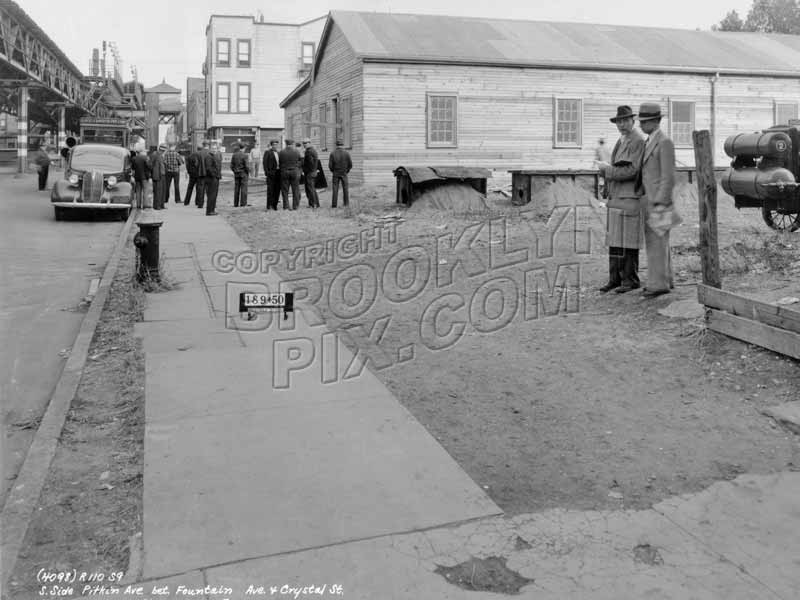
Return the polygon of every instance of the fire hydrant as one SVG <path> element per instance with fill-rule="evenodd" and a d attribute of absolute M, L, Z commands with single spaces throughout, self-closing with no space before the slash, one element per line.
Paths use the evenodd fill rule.
<path fill-rule="evenodd" d="M 159 265 L 159 230 L 163 222 L 152 208 L 145 208 L 136 222 L 139 231 L 134 238 L 134 244 L 138 250 L 137 278 L 139 282 L 147 280 L 156 282 L 160 280 Z"/>

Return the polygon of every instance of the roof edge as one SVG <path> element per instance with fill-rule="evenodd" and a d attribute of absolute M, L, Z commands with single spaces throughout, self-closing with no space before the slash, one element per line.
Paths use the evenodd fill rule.
<path fill-rule="evenodd" d="M 287 104 L 295 99 L 304 89 L 310 85 L 311 77 L 309 74 L 305 79 L 284 98 L 279 104 L 280 108 L 284 109 Z"/>

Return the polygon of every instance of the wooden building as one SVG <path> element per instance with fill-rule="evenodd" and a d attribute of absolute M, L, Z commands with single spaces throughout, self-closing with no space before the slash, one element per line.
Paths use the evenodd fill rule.
<path fill-rule="evenodd" d="M 604 136 L 612 144 L 619 134 L 609 119 L 623 103 L 637 108 L 642 101 L 659 101 L 666 116 L 661 125 L 675 141 L 678 165 L 692 165 L 691 131 L 709 128 L 715 140 L 715 162 L 722 167 L 729 162 L 722 149 L 725 137 L 741 131 L 755 131 L 797 117 L 800 98 L 800 36 L 773 34 L 719 32 L 572 23 L 533 22 L 460 17 L 335 11 L 328 15 L 310 75 L 283 100 L 286 136 L 294 139 L 309 136 L 325 161 L 338 136 L 353 155 L 353 181 L 393 185 L 392 169 L 402 165 L 458 165 L 484 167 L 504 172 L 510 169 L 592 169 L 597 138 Z"/>

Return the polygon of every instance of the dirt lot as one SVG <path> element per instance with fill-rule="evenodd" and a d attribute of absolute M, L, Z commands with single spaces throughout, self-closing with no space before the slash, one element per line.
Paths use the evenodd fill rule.
<path fill-rule="evenodd" d="M 264 213 L 264 203 L 235 210 L 225 204 L 219 209 L 254 250 L 296 249 L 294 269 L 285 259 L 277 268 L 288 279 L 319 277 L 324 292 L 317 306 L 330 328 L 346 333 L 349 346 L 363 348 L 372 359 L 370 367 L 460 464 L 506 512 L 514 514 L 556 507 L 587 509 L 648 506 L 668 496 L 696 491 L 744 472 L 769 472 L 800 467 L 798 439 L 759 413 L 762 408 L 797 398 L 800 378 L 797 361 L 704 330 L 701 317 L 672 319 L 658 312 L 679 299 L 693 305 L 699 273 L 696 190 L 684 184 L 677 201 L 685 222 L 673 232 L 675 292 L 647 301 L 636 293 L 603 295 L 593 290 L 605 281 L 607 260 L 603 249 L 604 208 L 578 190 L 546 193 L 526 207 L 514 207 L 504 195 L 491 194 L 486 211 L 432 210 L 419 205 L 398 209 L 392 188 L 354 189 L 351 210 L 331 211 L 328 192 L 321 195 L 322 209 Z M 719 213 L 723 288 L 755 292 L 768 299 L 800 295 L 800 234 L 782 235 L 769 231 L 753 208 L 737 214 L 730 199 L 720 192 Z M 370 246 L 355 256 L 302 265 L 311 253 L 296 250 L 319 241 L 335 240 L 382 225 L 398 235 L 393 244 L 386 233 L 381 249 Z M 397 292 L 415 282 L 412 264 L 390 270 L 398 279 L 387 289 L 386 264 L 399 249 L 413 247 L 417 269 L 431 266 L 427 284 L 412 300 L 400 301 Z M 365 279 L 343 285 L 343 272 L 354 264 Z M 528 259 L 511 267 L 512 250 L 528 247 Z M 449 341 L 444 334 L 461 320 L 464 332 Z M 445 301 L 451 310 L 434 313 Z M 449 268 L 463 258 L 448 280 Z M 367 335 L 377 320 L 372 343 Z M 367 284 L 375 273 L 374 290 Z"/>
<path fill-rule="evenodd" d="M 133 324 L 141 319 L 144 292 L 133 283 L 134 249 L 131 241 L 124 252 L 96 332 L 89 349 L 87 364 L 67 418 L 43 491 L 3 598 L 16 599 L 39 598 L 40 583 L 36 582 L 36 574 L 42 568 L 54 571 L 69 571 L 78 564 L 85 572 L 102 574 L 107 577 L 127 570 L 131 537 L 141 530 L 144 416 L 144 358 L 139 343 L 133 336 Z"/>

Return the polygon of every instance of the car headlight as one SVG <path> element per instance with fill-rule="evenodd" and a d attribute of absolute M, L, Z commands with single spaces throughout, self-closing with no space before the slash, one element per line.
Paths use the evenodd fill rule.
<path fill-rule="evenodd" d="M 69 180 L 70 184 L 75 185 L 77 185 L 79 181 L 79 178 L 77 174 L 74 173 L 70 175 Z"/>
<path fill-rule="evenodd" d="M 117 183 L 117 178 L 114 176 L 109 176 L 107 180 L 108 187 L 109 186 L 115 186 Z"/>

